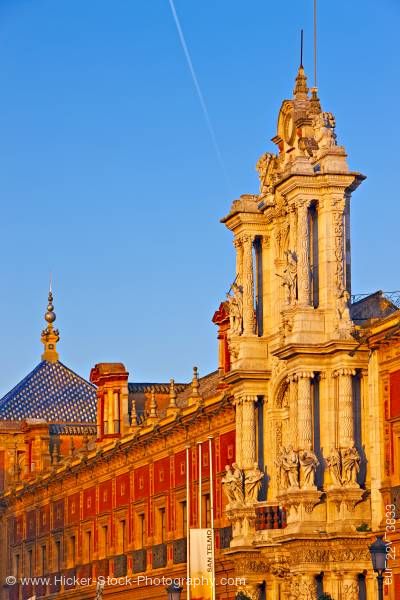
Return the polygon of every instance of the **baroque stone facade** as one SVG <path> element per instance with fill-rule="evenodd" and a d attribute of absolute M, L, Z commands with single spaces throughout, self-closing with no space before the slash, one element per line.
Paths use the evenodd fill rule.
<path fill-rule="evenodd" d="M 211 435 L 214 451 L 217 576 L 237 578 L 217 588 L 217 598 L 244 597 L 253 600 L 316 600 L 324 592 L 334 600 L 374 600 L 377 590 L 368 549 L 376 534 L 390 533 L 394 548 L 399 515 L 400 389 L 399 311 L 373 312 L 368 319 L 351 319 L 350 203 L 352 194 L 365 177 L 349 169 L 345 149 L 338 143 L 333 114 L 322 110 L 316 89 L 308 90 L 304 68 L 299 67 L 292 99 L 282 102 L 275 136 L 276 154 L 264 153 L 256 164 L 261 185 L 258 194 L 246 194 L 235 200 L 223 222 L 232 233 L 236 255 L 236 270 L 230 290 L 212 318 L 218 329 L 218 371 L 200 379 L 196 367 L 190 384 L 128 383 L 129 374 L 121 363 L 95 365 L 90 377 L 95 388 L 95 444 L 84 443 L 73 452 L 55 452 L 56 460 L 45 460 L 16 479 L 19 451 L 23 460 L 25 437 L 12 437 L 15 423 L 3 423 L 5 445 L 18 440 L 11 476 L 4 486 L 1 508 L 1 576 L 51 576 L 48 584 L 5 586 L 1 592 L 3 599 L 42 597 L 88 598 L 96 595 L 94 579 L 101 575 L 185 576 L 187 512 L 185 452 L 190 447 L 189 473 L 192 483 L 190 527 L 209 525 L 210 495 L 208 439 Z M 158 586 L 144 583 L 136 587 L 116 585 L 105 590 L 107 598 L 160 597 Z M 400 566 L 394 557 L 386 573 L 387 599 L 399 597 Z M 43 334 L 47 362 L 58 363 L 55 346 L 59 337 L 50 320 L 47 335 Z M 201 524 L 196 499 L 199 482 L 197 462 L 199 442 L 202 448 L 204 510 Z M 36 432 L 36 455 L 47 454 L 52 438 Z M 67 583 L 73 576 L 92 578 L 86 587 Z M 54 576 L 60 574 L 68 578 L 55 585 Z"/>

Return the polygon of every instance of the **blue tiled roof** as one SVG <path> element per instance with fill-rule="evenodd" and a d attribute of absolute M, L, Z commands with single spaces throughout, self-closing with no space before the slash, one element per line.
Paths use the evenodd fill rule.
<path fill-rule="evenodd" d="M 0 400 L 0 420 L 44 419 L 49 423 L 96 423 L 96 388 L 90 383 L 82 378 L 58 361 L 53 363 L 47 361 L 43 361 L 17 385 Z"/>

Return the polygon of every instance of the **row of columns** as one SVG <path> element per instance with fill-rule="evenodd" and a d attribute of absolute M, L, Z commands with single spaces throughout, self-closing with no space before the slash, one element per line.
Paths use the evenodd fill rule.
<path fill-rule="evenodd" d="M 304 450 L 311 450 L 313 445 L 313 413 L 312 382 L 314 375 L 313 371 L 303 370 L 289 377 L 289 413 L 291 421 L 293 438 L 297 438 L 297 445 Z M 235 396 L 236 418 L 236 461 L 242 469 L 252 468 L 256 459 L 256 417 L 255 404 L 257 400 L 257 395 L 247 394 L 239 394 Z M 350 447 L 354 442 L 353 388 L 352 379 L 356 373 L 354 369 L 342 368 L 333 372 L 332 376 L 338 379 L 338 445 L 342 448 Z M 297 383 L 297 404 L 295 389 Z"/>
<path fill-rule="evenodd" d="M 296 252 L 297 258 L 297 305 L 303 307 L 311 306 L 311 300 L 310 227 L 309 209 L 312 203 L 311 199 L 301 199 L 290 206 L 289 217 L 290 231 L 289 229 L 290 250 Z M 252 252 L 255 236 L 251 234 L 241 234 L 234 239 L 234 245 L 236 249 L 236 265 L 237 283 L 243 287 L 243 335 L 251 335 L 254 331 L 254 281 L 253 256 Z M 332 264 L 336 264 L 335 277 L 336 294 L 340 295 L 345 288 L 349 285 L 347 272 L 349 268 L 346 261 L 349 261 L 345 251 L 346 224 L 348 220 L 346 211 L 345 201 L 342 197 L 333 201 L 333 206 L 331 228 L 334 240 L 332 244 L 333 255 L 331 259 Z"/>

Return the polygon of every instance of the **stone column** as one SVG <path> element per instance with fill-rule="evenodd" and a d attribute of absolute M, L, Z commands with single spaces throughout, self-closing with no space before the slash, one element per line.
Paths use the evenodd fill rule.
<path fill-rule="evenodd" d="M 312 408 L 311 385 L 311 380 L 314 376 L 314 373 L 309 371 L 302 371 L 297 373 L 298 383 L 298 445 L 299 449 L 311 449 L 313 444 L 313 431 Z"/>
<path fill-rule="evenodd" d="M 355 370 L 343 368 L 336 371 L 332 374 L 338 378 L 338 414 L 339 446 L 341 448 L 348 448 L 352 446 L 354 442 L 354 428 L 353 405 L 353 395 L 352 378 L 355 374 Z"/>
<path fill-rule="evenodd" d="M 236 396 L 234 402 L 236 412 L 235 419 L 235 462 L 241 466 L 242 460 L 242 434 L 243 412 L 243 405 L 240 396 Z"/>
<path fill-rule="evenodd" d="M 310 240 L 309 229 L 308 206 L 308 202 L 302 201 L 298 206 L 297 213 L 298 217 L 297 230 L 297 274 L 298 296 L 298 304 L 301 306 L 309 306 L 310 304 L 311 285 L 310 260 Z"/>
<path fill-rule="evenodd" d="M 253 236 L 247 235 L 242 237 L 243 241 L 243 335 L 253 335 L 255 323 L 254 314 L 254 286 L 253 263 Z"/>
<path fill-rule="evenodd" d="M 290 375 L 287 380 L 289 384 L 289 420 L 290 442 L 295 449 L 298 444 L 298 412 L 297 385 L 297 375 Z"/>
<path fill-rule="evenodd" d="M 236 250 L 236 281 L 237 285 L 243 285 L 243 246 L 241 237 L 236 237 L 233 242 L 234 246 Z"/>
<path fill-rule="evenodd" d="M 257 396 L 251 395 L 242 395 L 242 424 L 241 447 L 241 462 L 240 467 L 243 469 L 252 469 L 256 460 L 256 430 L 255 407 L 255 403 L 257 400 Z"/>

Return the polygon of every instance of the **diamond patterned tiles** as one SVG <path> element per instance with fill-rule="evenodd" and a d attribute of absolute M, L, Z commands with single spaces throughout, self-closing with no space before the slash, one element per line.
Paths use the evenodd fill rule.
<path fill-rule="evenodd" d="M 96 423 L 96 388 L 91 384 L 76 374 L 60 362 L 51 363 L 43 360 L 34 370 L 0 400 L 0 420 L 43 419 L 50 423 Z"/>

